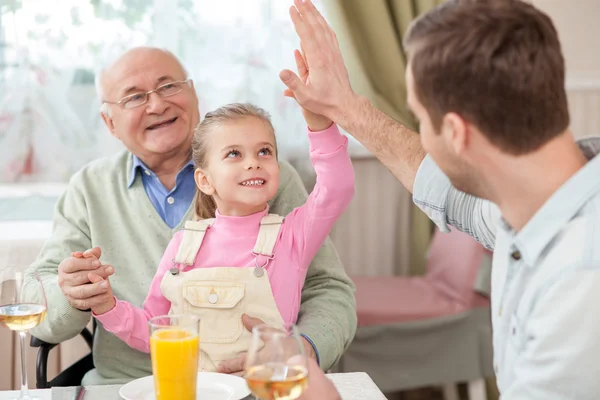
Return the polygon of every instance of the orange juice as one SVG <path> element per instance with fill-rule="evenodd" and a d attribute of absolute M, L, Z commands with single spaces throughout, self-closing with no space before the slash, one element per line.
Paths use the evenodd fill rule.
<path fill-rule="evenodd" d="M 167 328 L 154 331 L 150 338 L 150 345 L 153 373 L 157 400 L 196 400 L 196 385 L 198 365 L 199 339 L 198 334 L 177 328 Z"/>

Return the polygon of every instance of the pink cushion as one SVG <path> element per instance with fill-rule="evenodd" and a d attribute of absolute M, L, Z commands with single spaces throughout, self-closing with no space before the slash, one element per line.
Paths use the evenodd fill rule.
<path fill-rule="evenodd" d="M 404 278 L 400 277 L 353 277 L 356 287 L 356 294 L 358 325 L 362 326 L 409 321 L 431 318 L 443 315 L 457 313 L 465 309 L 461 304 L 450 301 L 445 297 L 423 277 Z"/>
<path fill-rule="evenodd" d="M 427 267 L 427 275 L 420 277 L 353 277 L 356 287 L 358 326 L 364 326 L 421 320 L 460 313 L 471 308 L 489 305 L 489 300 L 473 290 L 478 269 L 480 266 L 485 249 L 467 234 L 457 231 L 446 234 L 436 232 L 432 241 Z"/>
<path fill-rule="evenodd" d="M 453 228 L 450 233 L 443 233 L 436 230 L 431 241 L 427 262 L 427 272 L 426 279 L 447 297 L 459 302 L 465 306 L 471 305 L 476 298 L 474 287 L 478 272 L 482 264 L 483 258 L 487 250 L 472 237 Z"/>

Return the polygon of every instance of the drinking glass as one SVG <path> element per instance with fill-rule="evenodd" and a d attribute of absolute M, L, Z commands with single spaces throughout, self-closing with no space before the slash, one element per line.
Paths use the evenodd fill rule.
<path fill-rule="evenodd" d="M 18 332 L 20 340 L 21 366 L 21 391 L 18 400 L 34 400 L 38 398 L 29 395 L 27 377 L 26 337 L 29 330 L 40 324 L 45 317 L 47 308 L 45 292 L 41 280 L 37 274 L 30 274 L 26 283 L 24 282 L 26 274 L 25 268 L 12 267 L 0 267 L 0 327 Z"/>
<path fill-rule="evenodd" d="M 150 334 L 150 349 L 156 397 L 157 400 L 196 400 L 196 390 L 198 370 L 200 319 L 191 315 L 166 315 L 152 318 L 149 322 Z"/>
<path fill-rule="evenodd" d="M 258 399 L 265 400 L 294 400 L 301 396 L 307 386 L 308 378 L 307 362 L 302 343 L 296 326 L 291 326 L 287 332 L 264 325 L 259 325 L 253 329 L 251 342 L 247 357 L 245 371 L 245 378 L 249 388 Z"/>

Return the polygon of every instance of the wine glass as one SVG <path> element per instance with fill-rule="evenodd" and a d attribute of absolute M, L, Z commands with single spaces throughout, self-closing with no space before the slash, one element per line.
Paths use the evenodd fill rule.
<path fill-rule="evenodd" d="M 303 346 L 296 326 L 291 326 L 286 332 L 264 325 L 260 325 L 253 328 L 251 344 L 246 358 L 245 377 L 248 386 L 257 399 L 266 400 L 294 400 L 301 396 L 307 386 L 308 378 L 308 368 Z"/>
<path fill-rule="evenodd" d="M 17 400 L 34 400 L 38 398 L 29 396 L 27 378 L 26 336 L 28 330 L 38 325 L 45 318 L 47 307 L 46 298 L 43 286 L 37 274 L 30 274 L 26 283 L 25 280 L 26 274 L 23 268 L 9 267 L 0 267 L 0 327 L 19 332 L 21 357 L 21 391 Z"/>

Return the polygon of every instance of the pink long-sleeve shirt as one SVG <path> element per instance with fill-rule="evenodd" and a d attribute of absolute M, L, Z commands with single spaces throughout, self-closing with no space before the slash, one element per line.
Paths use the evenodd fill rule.
<path fill-rule="evenodd" d="M 302 289 L 308 267 L 338 218 L 350 202 L 354 193 L 354 172 L 347 149 L 348 141 L 334 124 L 325 131 L 308 133 L 310 144 L 310 156 L 317 176 L 316 185 L 305 203 L 286 216 L 274 249 L 275 257 L 266 267 L 276 304 L 286 325 L 296 322 L 298 316 Z M 268 214 L 268 208 L 262 212 L 243 217 L 225 216 L 217 213 L 215 222 L 206 234 L 193 266 L 186 267 L 184 271 L 199 268 L 226 266 L 253 268 L 255 264 L 255 257 L 252 253 L 258 234 L 261 218 Z M 160 288 L 161 281 L 170 268 L 180 245 L 183 235 L 181 231 L 174 235 L 163 256 L 142 308 L 136 308 L 127 302 L 118 300 L 115 307 L 109 312 L 95 316 L 109 332 L 113 333 L 132 347 L 141 351 L 149 352 L 149 339 L 148 320 L 154 316 L 168 314 L 172 304 L 162 295 Z"/>

